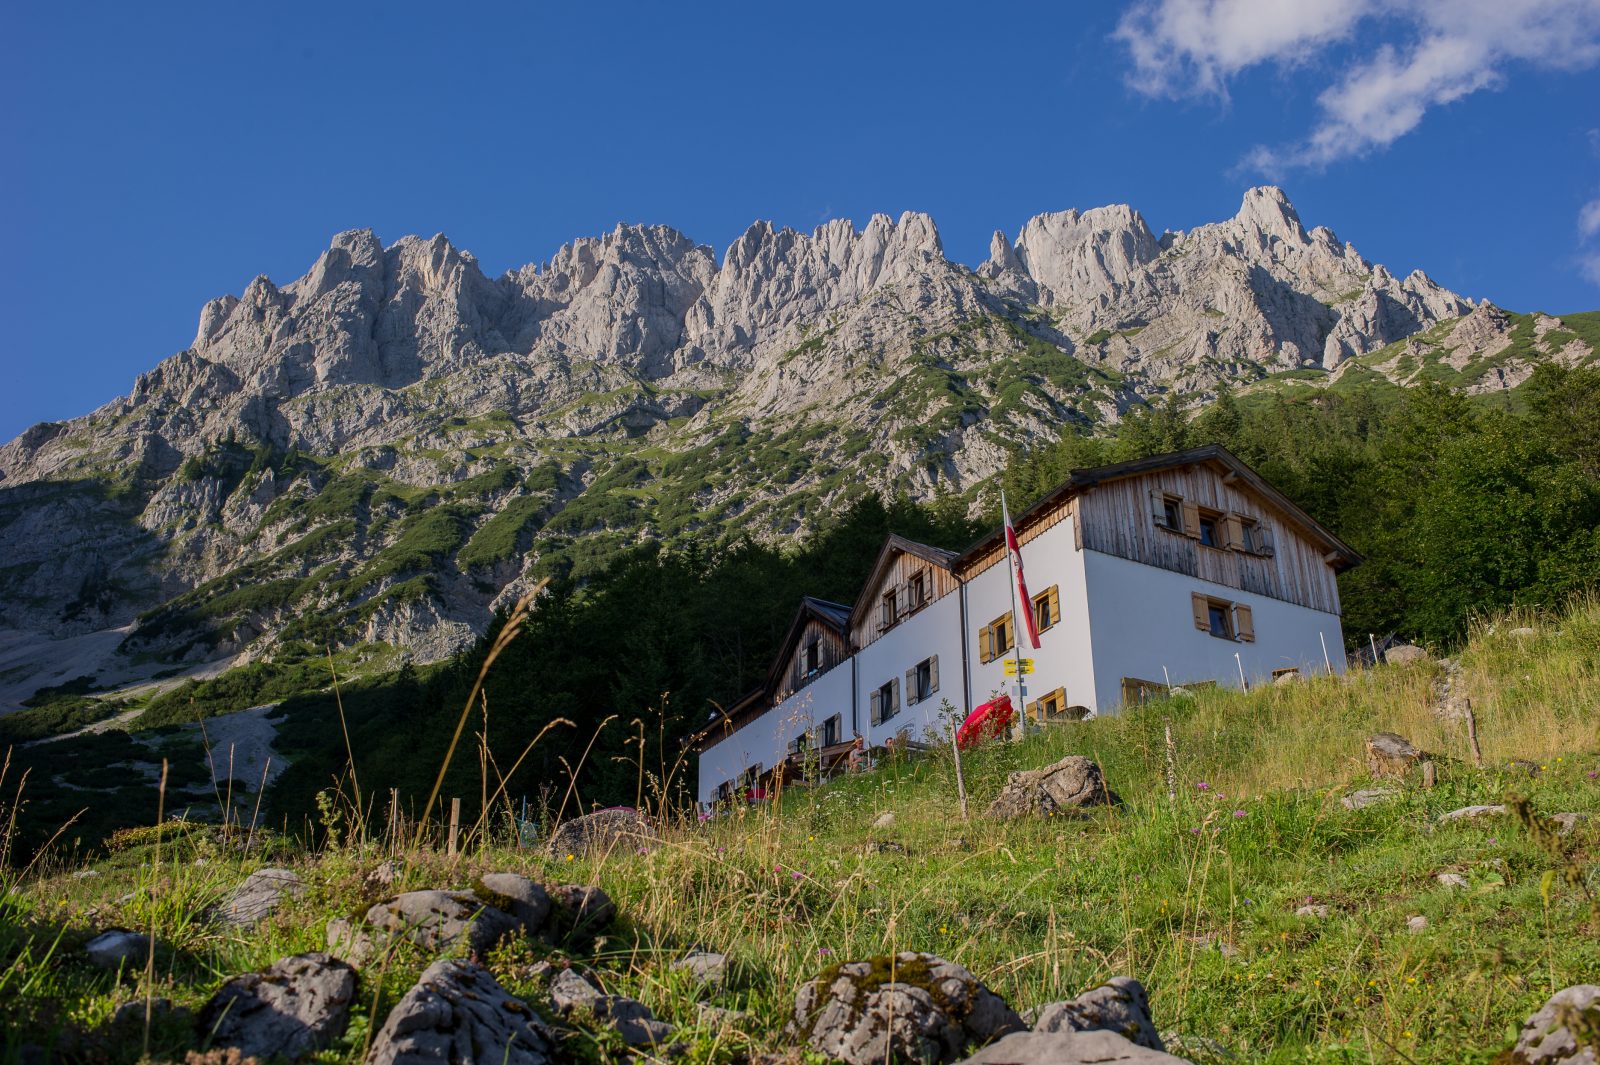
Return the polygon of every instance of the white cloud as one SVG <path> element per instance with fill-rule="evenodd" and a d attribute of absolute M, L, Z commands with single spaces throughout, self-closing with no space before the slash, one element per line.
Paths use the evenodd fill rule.
<path fill-rule="evenodd" d="M 1600 197 L 1587 203 L 1580 209 L 1577 220 L 1578 238 L 1581 250 L 1578 259 L 1579 270 L 1588 280 L 1600 286 L 1600 251 L 1595 250 L 1596 238 L 1600 238 Z"/>
<path fill-rule="evenodd" d="M 1339 44 L 1353 53 L 1346 71 L 1318 95 L 1319 120 L 1303 140 L 1289 145 L 1253 149 L 1243 164 L 1270 172 L 1298 166 L 1319 166 L 1384 147 L 1414 129 L 1430 109 L 1504 82 L 1509 69 L 1519 63 L 1557 69 L 1579 69 L 1600 61 L 1600 3 L 1595 0 L 1199 0 L 1141 0 L 1123 16 L 1116 33 L 1133 60 L 1129 84 L 1146 95 L 1226 95 L 1228 79 L 1248 68 L 1268 63 L 1284 67 L 1304 66 Z"/>
<path fill-rule="evenodd" d="M 1579 213 L 1578 222 L 1579 235 L 1581 239 L 1587 239 L 1600 235 L 1600 199 L 1595 199 L 1582 207 Z"/>

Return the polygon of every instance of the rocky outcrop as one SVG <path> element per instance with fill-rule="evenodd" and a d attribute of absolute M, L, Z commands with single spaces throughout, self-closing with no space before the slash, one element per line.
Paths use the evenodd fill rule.
<path fill-rule="evenodd" d="M 931 954 L 904 952 L 835 966 L 803 985 L 797 996 L 789 1034 L 822 1055 L 854 1065 L 870 1065 L 887 1060 L 946 1062 L 955 1060 L 969 1043 L 983 1043 L 1024 1028 L 1021 1020 L 1007 1004 L 962 967 Z"/>
<path fill-rule="evenodd" d="M 1116 796 L 1106 785 L 1099 765 L 1093 759 L 1072 755 L 1042 769 L 1011 772 L 1002 790 L 987 808 L 988 817 L 1013 818 L 1031 815 L 1047 816 L 1088 807 L 1116 803 Z"/>
<path fill-rule="evenodd" d="M 309 953 L 281 959 L 262 971 L 231 978 L 216 992 L 201 1011 L 198 1025 L 214 1047 L 236 1049 L 244 1057 L 295 1059 L 327 1047 L 345 1031 L 356 988 L 355 971 L 347 965 L 322 953 Z"/>
<path fill-rule="evenodd" d="M 1426 757 L 1425 753 L 1396 733 L 1380 732 L 1368 737 L 1364 744 L 1368 768 L 1373 777 L 1403 776 L 1408 770 Z"/>
<path fill-rule="evenodd" d="M 1143 986 L 1134 978 L 1120 976 L 1069 1001 L 1048 1004 L 1036 1011 L 1032 1029 L 1037 1032 L 1085 1032 L 1102 1030 L 1113 1032 L 1139 1046 L 1161 1051 L 1165 1048 L 1152 1018 L 1147 995 Z"/>
<path fill-rule="evenodd" d="M 649 1008 L 628 997 L 604 993 L 574 970 L 567 969 L 559 972 L 551 982 L 550 993 L 557 1012 L 565 1016 L 587 1016 L 612 1029 L 630 1046 L 652 1046 L 664 1043 L 674 1032 L 673 1026 L 657 1019 Z"/>
<path fill-rule="evenodd" d="M 1108 1031 L 1097 1030 L 1086 1032 L 1026 1032 L 1009 1035 L 962 1061 L 960 1065 L 1191 1065 L 1188 1059 L 1138 1045 Z"/>
<path fill-rule="evenodd" d="M 1494 1060 L 1509 1065 L 1600 1065 L 1600 986 L 1589 984 L 1568 987 L 1556 993 L 1524 1023 L 1513 1048 Z"/>
<path fill-rule="evenodd" d="M 299 877 L 289 869 L 265 868 L 250 874 L 216 909 L 217 918 L 224 924 L 236 927 L 252 927 L 272 913 L 283 899 L 303 894 L 306 889 Z"/>
<path fill-rule="evenodd" d="M 653 825 L 636 811 L 627 807 L 601 810 L 565 821 L 556 828 L 546 846 L 547 851 L 556 858 L 587 856 L 595 852 L 603 854 L 619 847 L 629 851 L 637 849 L 654 849 L 659 843 L 659 834 Z"/>
<path fill-rule="evenodd" d="M 546 1065 L 559 1059 L 549 1029 L 527 1004 L 508 993 L 486 969 L 465 960 L 440 960 L 429 966 L 418 982 L 395 1004 L 374 1039 L 364 1065 L 476 1065 L 490 1061 L 500 1065 Z"/>

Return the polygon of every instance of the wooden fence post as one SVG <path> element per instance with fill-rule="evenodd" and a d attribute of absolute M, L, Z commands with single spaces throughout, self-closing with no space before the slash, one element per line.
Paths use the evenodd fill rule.
<path fill-rule="evenodd" d="M 460 798 L 452 798 L 448 835 L 447 850 L 448 855 L 454 857 L 457 852 L 461 802 Z"/>

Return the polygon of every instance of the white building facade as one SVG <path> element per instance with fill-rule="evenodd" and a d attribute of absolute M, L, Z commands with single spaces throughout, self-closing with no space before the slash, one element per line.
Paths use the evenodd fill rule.
<path fill-rule="evenodd" d="M 1343 671 L 1344 649 L 1336 576 L 1361 558 L 1222 447 L 1212 446 L 1076 473 L 1015 521 L 1040 647 L 1019 649 L 1035 668 L 1022 693 L 1023 710 L 1033 722 L 1053 725 L 1113 711 L 1181 685 L 1255 686 L 1285 672 Z M 1018 656 L 1013 580 L 1000 529 L 959 554 L 891 536 L 853 607 L 806 600 L 767 684 L 690 738 L 699 750 L 699 799 L 703 803 L 760 793 L 774 773 L 838 765 L 859 737 L 865 750 L 949 735 L 949 727 L 998 694 L 1019 695 L 1003 663 Z"/>

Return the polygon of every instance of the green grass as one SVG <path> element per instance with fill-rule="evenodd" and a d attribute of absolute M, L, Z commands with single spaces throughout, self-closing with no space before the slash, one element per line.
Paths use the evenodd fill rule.
<path fill-rule="evenodd" d="M 1487 764 L 1475 768 L 1463 732 L 1429 712 L 1434 661 L 1250 692 L 1209 691 L 971 751 L 963 767 L 974 819 L 961 820 L 952 759 L 942 753 L 786 793 L 701 826 L 674 820 L 659 851 L 574 859 L 492 844 L 454 861 L 430 849 L 407 854 L 400 889 L 468 886 L 486 870 L 516 869 L 545 882 L 599 883 L 619 902 L 623 918 L 589 958 L 610 990 L 638 997 L 679 1028 L 687 1062 L 720 1061 L 787 1045 L 781 1031 L 799 984 L 832 965 L 896 950 L 928 950 L 962 963 L 1019 1009 L 1077 994 L 1116 974 L 1145 982 L 1161 1029 L 1218 1041 L 1241 1061 L 1283 1063 L 1490 1063 L 1525 1017 L 1558 987 L 1600 979 L 1596 920 L 1580 892 L 1547 873 L 1570 860 L 1591 892 L 1600 890 L 1600 815 L 1581 825 L 1556 856 L 1510 816 L 1438 826 L 1441 812 L 1521 793 L 1538 812 L 1600 812 L 1595 691 L 1600 675 L 1600 602 L 1584 601 L 1563 617 L 1518 616 L 1479 626 L 1461 654 L 1457 688 L 1474 699 Z M 225 976 L 323 945 L 323 924 L 373 900 L 364 876 L 386 853 L 379 840 L 308 849 L 300 842 L 257 832 L 248 858 L 214 831 L 179 824 L 167 829 L 158 861 L 153 828 L 120 835 L 88 880 L 47 859 L 8 894 L 0 937 L 0 1012 L 34 1032 L 102 1026 L 116 1004 L 142 993 L 137 977 L 120 984 L 78 961 L 77 949 L 97 927 L 156 928 L 158 994 L 197 1008 Z M 1043 765 L 1071 752 L 1095 758 L 1125 803 L 1081 817 L 992 823 L 980 812 L 1013 769 Z M 1352 812 L 1337 797 L 1369 782 L 1360 741 L 1378 729 L 1398 730 L 1435 754 L 1441 781 L 1429 790 L 1415 774 L 1397 782 L 1393 801 Z M 264 864 L 293 866 L 311 888 L 250 934 L 231 933 L 198 918 L 249 870 Z M 429 959 L 408 951 L 363 980 L 350 1033 L 318 1061 L 358 1062 L 366 1037 Z M 698 1016 L 693 991 L 669 966 L 693 944 L 729 952 L 737 978 L 712 1000 L 749 1014 L 735 1029 L 719 1031 Z M 506 986 L 543 1009 L 547 1004 L 526 965 L 537 957 L 570 958 L 566 950 L 520 943 L 487 959 Z M 621 1060 L 605 1036 L 577 1030 L 568 1046 L 584 1060 Z M 157 1058 L 196 1048 L 187 1030 L 153 1032 Z M 133 1063 L 139 1041 L 124 1041 L 103 1060 Z M 1175 796 L 1167 796 L 1167 728 L 1175 746 Z M 1465 890 L 1440 885 L 1441 871 L 1466 877 Z M 1329 908 L 1323 918 L 1295 914 L 1308 903 Z M 897 814 L 892 828 L 873 826 L 884 811 Z M 1536 774 L 1509 763 L 1531 758 Z"/>

